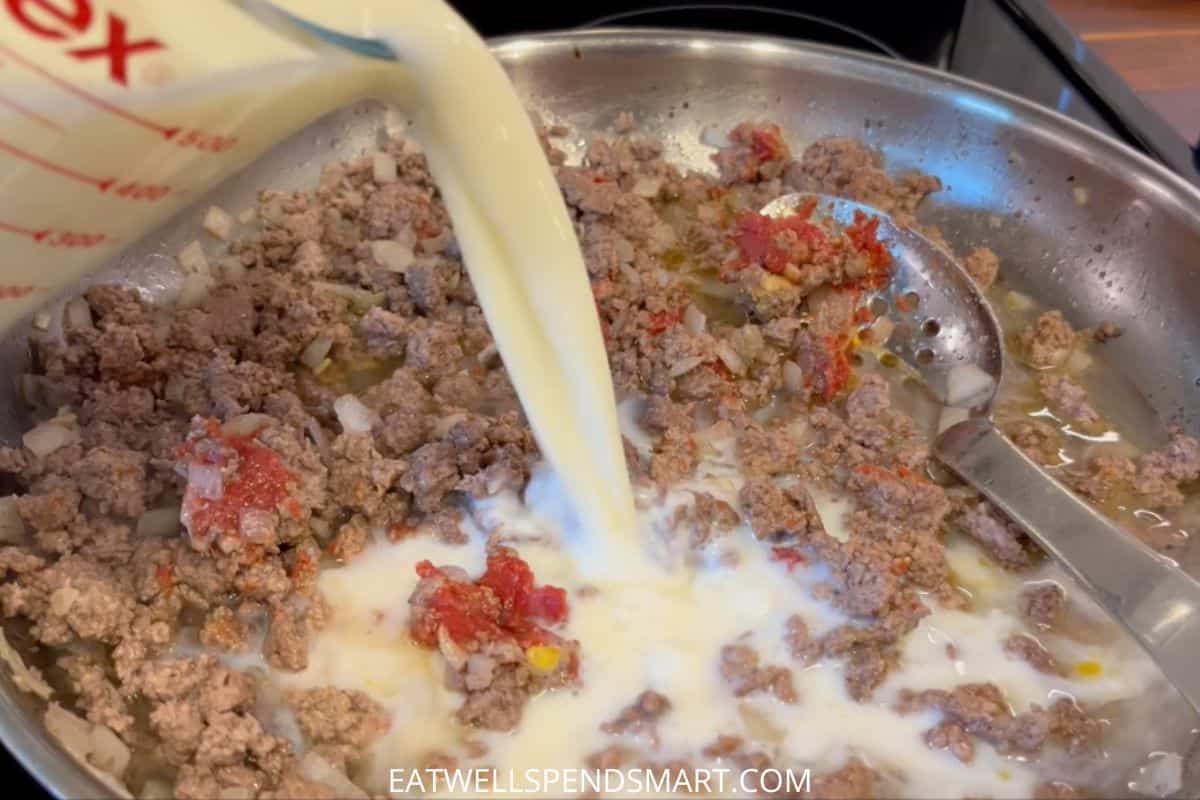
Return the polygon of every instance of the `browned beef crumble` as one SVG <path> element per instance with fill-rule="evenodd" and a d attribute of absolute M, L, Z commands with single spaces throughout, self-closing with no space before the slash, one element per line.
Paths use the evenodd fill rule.
<path fill-rule="evenodd" d="M 128 286 L 98 285 L 84 292 L 87 315 L 31 339 L 35 369 L 26 384 L 39 416 L 67 430 L 59 449 L 40 455 L 22 446 L 0 447 L 0 469 L 17 481 L 15 507 L 28 535 L 0 546 L 0 609 L 47 649 L 79 713 L 107 728 L 173 782 L 176 797 L 333 798 L 338 790 L 306 777 L 288 742 L 266 724 L 253 679 L 207 656 L 178 658 L 172 643 L 190 636 L 217 652 L 259 647 L 277 670 L 301 670 L 329 612 L 315 582 L 319 571 L 360 557 L 381 530 L 391 541 L 425 532 L 451 544 L 466 541 L 457 507 L 465 499 L 523 487 L 539 454 L 462 264 L 447 214 L 419 149 L 394 141 L 399 180 L 376 185 L 369 156 L 327 166 L 315 191 L 263 191 L 256 206 L 260 226 L 228 247 L 245 277 L 220 279 L 210 295 L 189 309 L 154 305 Z M 618 392 L 643 401 L 642 425 L 651 443 L 645 458 L 626 442 L 632 478 L 664 488 L 691 476 L 706 452 L 700 421 L 727 426 L 744 476 L 736 507 L 703 491 L 675 514 L 697 550 L 745 521 L 764 546 L 829 565 L 828 598 L 854 620 L 815 637 L 798 615 L 788 620 L 784 636 L 795 661 L 839 660 L 850 696 L 866 703 L 899 660 L 902 641 L 930 610 L 924 600 L 955 603 L 942 543 L 949 526 L 965 532 L 1006 568 L 1027 568 L 1038 556 L 1032 543 L 985 501 L 955 496 L 924 478 L 928 437 L 891 398 L 891 383 L 868 369 L 836 376 L 861 324 L 864 298 L 841 284 L 862 274 L 860 259 L 814 255 L 777 273 L 762 263 L 737 264 L 736 218 L 791 190 L 836 194 L 874 205 L 949 247 L 939 231 L 916 224 L 917 207 L 942 184 L 930 175 L 886 173 L 881 155 L 851 138 L 822 138 L 795 155 L 773 123 L 743 123 L 714 158 L 716 176 L 682 171 L 623 116 L 613 137 L 594 137 L 581 164 L 569 165 L 550 139 L 566 130 L 544 128 L 543 142 L 577 226 Z M 1024 758 L 1052 741 L 1079 755 L 1096 748 L 1102 725 L 1069 700 L 1014 715 L 995 685 L 901 693 L 903 709 L 937 708 L 943 716 L 924 741 L 969 763 L 978 738 Z M 210 534 L 160 524 L 181 508 L 195 451 L 223 454 L 226 478 L 238 463 L 227 437 L 243 435 L 287 471 L 286 499 Z M 448 642 L 439 649 L 448 685 L 465 697 L 456 717 L 464 726 L 509 731 L 533 695 L 569 684 L 568 673 L 534 674 L 521 651 L 501 646 L 468 652 Z M 1200 443 L 1178 432 L 1164 449 L 1137 456 L 1097 454 L 1063 474 L 1079 494 L 1099 502 L 1128 491 L 1150 508 L 1175 509 L 1200 473 Z M 310 753 L 345 773 L 388 728 L 386 712 L 363 694 L 325 686 L 286 696 Z M 715 664 L 733 694 L 799 703 L 790 666 L 763 665 L 753 648 L 733 642 Z M 1059 312 L 1051 310 L 1017 333 L 1018 355 L 1036 369 L 1058 369 L 1081 340 Z M 1075 425 L 1095 425 L 1101 418 L 1074 377 L 1046 371 L 1037 382 L 1052 412 Z M 1057 467 L 1065 440 L 1058 427 L 1024 416 L 1000 419 L 1007 433 L 1038 463 Z M 655 740 L 655 723 L 671 709 L 667 698 L 648 690 L 602 725 L 610 734 Z M 857 758 L 812 780 L 816 798 L 870 797 L 879 775 Z M 844 543 L 826 533 L 806 485 L 849 493 L 853 503 Z M 1021 613 L 1038 626 L 1060 625 L 1065 598 L 1059 588 L 1034 584 L 1021 595 Z M 698 756 L 760 770 L 772 756 L 735 737 L 721 736 Z M 622 743 L 595 753 L 588 766 L 689 769 Z M 375 262 L 372 241 L 412 241 L 415 260 L 402 275 Z M 987 247 L 960 256 L 967 273 L 984 289 L 996 280 L 1000 259 Z M 374 416 L 368 432 L 343 431 L 334 402 L 354 394 Z M 1017 633 L 1006 649 L 1040 669 L 1056 668 L 1036 639 Z M 1065 783 L 1046 783 L 1039 796 L 1077 796 Z M 317 344 L 329 357 L 314 367 L 301 360 Z M 423 584 L 410 601 L 418 616 L 430 587 Z M 1102 343 L 1120 332 L 1104 323 L 1093 334 Z"/>

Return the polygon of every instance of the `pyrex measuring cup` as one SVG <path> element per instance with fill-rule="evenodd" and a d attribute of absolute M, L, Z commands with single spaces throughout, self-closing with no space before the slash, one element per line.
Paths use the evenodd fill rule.
<path fill-rule="evenodd" d="M 0 196 L 0 331 L 146 232 L 280 140 L 326 112 L 366 95 L 383 66 L 334 47 L 316 48 L 276 30 L 252 13 L 254 2 L 183 3 L 152 0 L 11 0 L 0 7 Z M 303 0 L 275 4 L 303 16 Z"/>

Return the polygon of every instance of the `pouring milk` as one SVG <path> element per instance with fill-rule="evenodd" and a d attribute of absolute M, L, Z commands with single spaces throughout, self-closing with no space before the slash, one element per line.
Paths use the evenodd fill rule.
<path fill-rule="evenodd" d="M 6 63 L 0 94 L 6 114 L 0 121 L 0 230 L 8 239 L 0 324 L 6 323 L 161 221 L 184 202 L 237 169 L 279 139 L 331 109 L 368 94 L 398 103 L 410 114 L 453 222 L 464 259 L 498 348 L 544 455 L 570 498 L 577 523 L 567 543 L 586 572 L 628 575 L 631 565 L 614 554 L 635 552 L 636 524 L 607 359 L 583 258 L 564 202 L 528 116 L 507 77 L 478 35 L 442 0 L 381 0 L 353 5 L 314 0 L 283 0 L 273 6 L 336 32 L 379 40 L 394 52 L 399 63 L 355 58 L 344 52 L 303 47 L 229 4 L 206 4 L 202 11 L 142 0 L 112 0 L 102 10 L 80 0 L 78 14 L 61 14 L 40 3 L 7 3 L 6 10 L 15 23 L 0 42 Z M 125 23 L 140 45 L 112 55 L 105 69 L 51 45 L 62 41 L 86 43 L 102 33 L 92 21 L 103 11 Z M 254 0 L 240 5 L 269 11 L 272 6 Z M 167 89 L 152 88 L 173 78 L 183 78 Z"/>

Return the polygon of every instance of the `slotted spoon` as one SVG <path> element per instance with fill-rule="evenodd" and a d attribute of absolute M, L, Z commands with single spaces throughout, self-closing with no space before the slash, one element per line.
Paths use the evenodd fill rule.
<path fill-rule="evenodd" d="M 871 300 L 895 325 L 886 347 L 914 370 L 952 415 L 962 419 L 938 434 L 932 450 L 937 459 L 997 506 L 1081 583 L 1130 632 L 1194 709 L 1200 710 L 1200 671 L 1194 665 L 1200 654 L 1200 583 L 1078 498 L 1022 452 L 991 423 L 992 406 L 1003 372 L 1004 345 L 999 322 L 974 282 L 948 253 L 920 234 L 898 225 L 885 212 L 844 199 L 820 195 L 788 194 L 773 201 L 761 210 L 766 216 L 785 217 L 815 196 L 820 212 L 848 226 L 858 211 L 879 218 L 878 239 L 892 252 L 895 268 L 891 282 Z"/>

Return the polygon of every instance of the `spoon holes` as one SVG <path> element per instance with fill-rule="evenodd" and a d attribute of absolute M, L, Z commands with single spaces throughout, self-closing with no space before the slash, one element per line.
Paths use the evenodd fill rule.
<path fill-rule="evenodd" d="M 935 319 L 931 318 L 924 321 L 921 328 L 923 334 L 928 337 L 932 337 L 937 336 L 940 332 L 940 323 Z"/>
<path fill-rule="evenodd" d="M 914 291 L 909 290 L 897 297 L 895 303 L 897 309 L 903 312 L 907 312 L 911 313 L 917 309 L 920 303 L 920 296 Z"/>
<path fill-rule="evenodd" d="M 916 360 L 919 365 L 926 366 L 933 363 L 935 356 L 932 350 L 927 348 L 923 348 L 916 353 Z"/>

